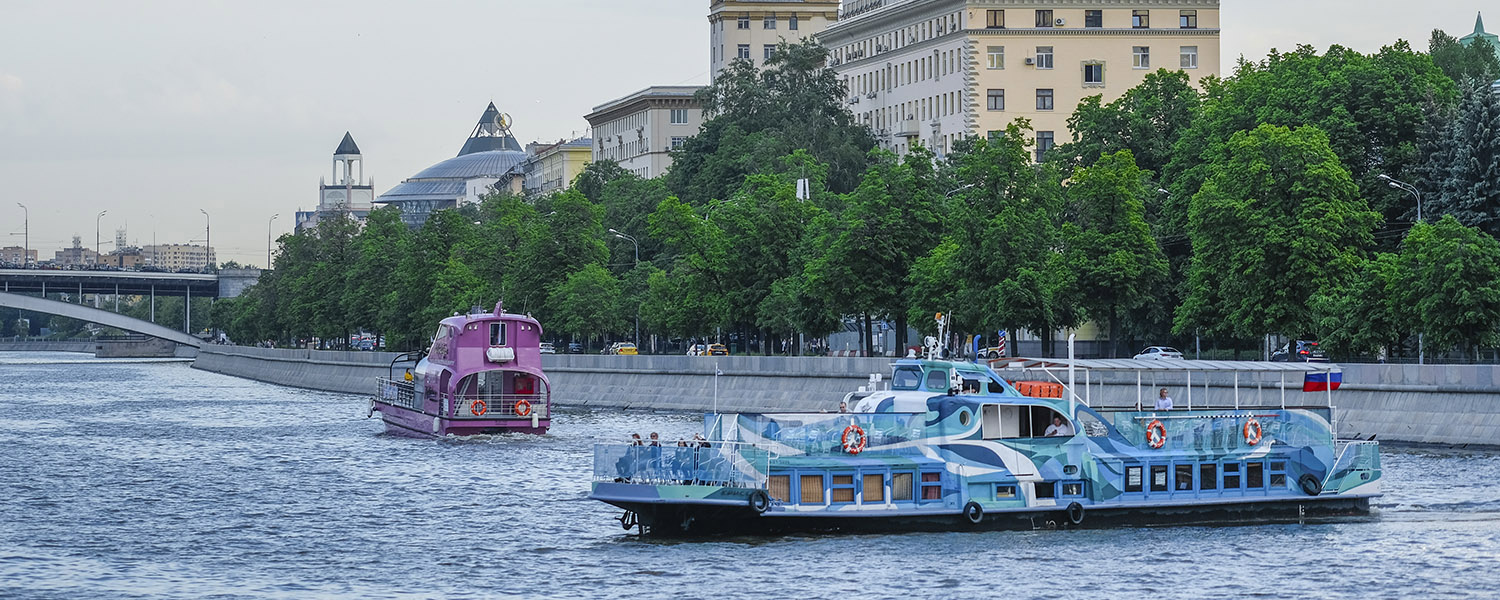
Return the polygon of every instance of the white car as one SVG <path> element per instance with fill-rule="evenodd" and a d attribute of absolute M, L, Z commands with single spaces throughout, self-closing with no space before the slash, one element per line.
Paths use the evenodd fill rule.
<path fill-rule="evenodd" d="M 1132 358 L 1139 360 L 1180 360 L 1184 358 L 1182 353 L 1173 347 L 1154 346 L 1148 347 L 1140 353 Z"/>
<path fill-rule="evenodd" d="M 539 344 L 539 352 L 542 354 L 556 354 L 555 346 L 551 343 L 543 342 Z"/>

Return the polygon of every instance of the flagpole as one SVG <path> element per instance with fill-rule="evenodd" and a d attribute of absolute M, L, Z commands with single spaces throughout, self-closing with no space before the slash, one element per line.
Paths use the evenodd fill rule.
<path fill-rule="evenodd" d="M 720 414 L 717 408 L 718 384 L 718 379 L 721 373 L 717 362 L 715 362 L 714 388 L 713 405 L 714 415 Z"/>

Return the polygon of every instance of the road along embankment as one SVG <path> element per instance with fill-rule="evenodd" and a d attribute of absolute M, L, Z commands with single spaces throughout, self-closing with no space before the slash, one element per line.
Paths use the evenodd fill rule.
<path fill-rule="evenodd" d="M 888 375 L 890 358 L 726 357 L 548 355 L 543 358 L 557 406 L 678 411 L 712 411 L 716 402 L 720 411 L 833 411 L 845 394 L 869 383 L 870 373 Z M 1500 366 L 1482 365 L 1437 366 L 1342 364 L 1344 385 L 1331 396 L 1340 435 L 1396 442 L 1462 445 L 1500 445 Z M 387 375 L 393 353 L 339 352 L 205 345 L 194 364 L 194 368 L 284 385 L 352 394 L 371 394 L 375 378 Z M 1223 376 L 1211 377 L 1195 374 L 1190 393 L 1183 374 L 1143 378 L 1141 396 L 1149 406 L 1158 387 L 1167 387 L 1180 409 L 1192 404 L 1231 405 L 1235 400 L 1235 382 Z M 1076 383 L 1094 406 L 1134 406 L 1138 394 L 1134 374 L 1093 374 L 1087 387 L 1081 372 Z M 1281 404 L 1280 380 L 1243 377 L 1237 388 L 1243 406 L 1272 406 Z M 1320 405 L 1329 401 L 1326 393 L 1301 393 L 1302 380 L 1287 379 L 1287 405 Z M 1044 379 L 1045 375 L 1031 372 L 1021 378 Z"/>

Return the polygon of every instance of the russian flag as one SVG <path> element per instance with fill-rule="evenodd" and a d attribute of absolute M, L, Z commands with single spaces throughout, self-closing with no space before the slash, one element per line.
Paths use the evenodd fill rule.
<path fill-rule="evenodd" d="M 1329 373 L 1314 373 L 1310 372 L 1305 375 L 1303 392 L 1313 392 L 1328 391 L 1331 384 L 1331 389 L 1336 390 L 1340 388 L 1342 381 L 1342 374 L 1339 370 Z"/>

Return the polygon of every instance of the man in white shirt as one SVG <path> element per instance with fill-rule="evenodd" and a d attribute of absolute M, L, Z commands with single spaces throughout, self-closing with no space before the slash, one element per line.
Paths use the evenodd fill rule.
<path fill-rule="evenodd" d="M 1168 390 L 1165 388 L 1161 388 L 1159 392 L 1159 397 L 1155 402 L 1155 410 L 1160 410 L 1164 411 L 1173 409 L 1173 401 L 1168 395 Z"/>
<path fill-rule="evenodd" d="M 1074 433 L 1070 425 L 1064 422 L 1061 416 L 1054 415 L 1053 422 L 1044 432 L 1044 436 L 1049 437 L 1059 436 L 1060 437 L 1072 437 Z"/>

